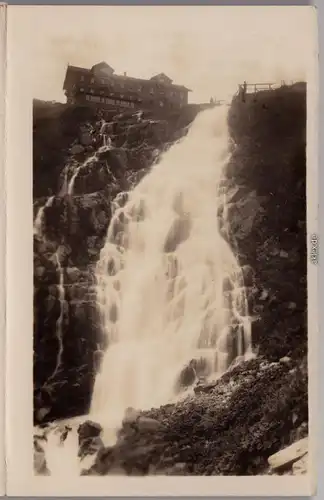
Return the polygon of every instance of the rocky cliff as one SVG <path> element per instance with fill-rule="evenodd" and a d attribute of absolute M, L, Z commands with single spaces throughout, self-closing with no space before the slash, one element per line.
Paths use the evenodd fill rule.
<path fill-rule="evenodd" d="M 252 338 L 258 358 L 233 368 L 215 384 L 196 386 L 196 396 L 188 401 L 143 413 L 144 425 L 138 427 L 138 415 L 131 425 L 125 422 L 119 445 L 112 449 L 102 447 L 91 473 L 105 474 L 115 468 L 136 474 L 166 471 L 171 474 L 244 474 L 267 473 L 267 456 L 307 433 L 308 411 L 307 371 L 306 172 L 306 87 L 303 83 L 275 90 L 234 98 L 229 109 L 228 120 L 231 142 L 231 157 L 226 167 L 224 180 L 226 204 L 218 210 L 220 229 L 233 247 L 243 269 L 252 323 Z M 111 203 L 120 192 L 125 192 L 138 182 L 163 151 L 186 132 L 199 109 L 191 108 L 171 116 L 123 113 L 112 109 L 103 118 L 91 109 L 49 105 L 45 107 L 36 102 L 34 113 L 34 183 L 35 217 L 45 205 L 34 240 L 35 310 L 35 422 L 85 413 L 88 407 L 97 362 L 104 347 L 99 331 L 98 314 L 95 304 L 93 268 L 98 258 L 110 218 Z M 113 148 L 108 150 L 102 147 L 105 133 L 112 139 Z M 155 420 L 153 435 L 145 423 L 145 418 Z M 101 117 L 109 123 L 103 131 Z M 58 323 L 61 334 L 58 339 Z"/>

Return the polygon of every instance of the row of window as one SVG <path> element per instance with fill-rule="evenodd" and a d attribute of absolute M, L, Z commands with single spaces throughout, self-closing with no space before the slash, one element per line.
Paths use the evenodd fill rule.
<path fill-rule="evenodd" d="M 130 100 L 141 102 L 143 100 L 136 97 L 127 95 L 127 99 Z M 115 93 L 117 94 L 115 98 L 119 98 L 119 97 L 123 99 L 124 97 L 124 95 L 123 94 Z M 85 91 L 85 88 L 82 87 L 78 90 L 82 93 L 86 92 Z M 92 94 L 94 94 L 94 89 L 90 88 L 89 91 Z M 100 96 L 101 95 L 104 95 L 104 91 L 99 91 Z M 76 85 L 73 85 L 73 90 L 76 91 Z M 111 95 L 114 96 L 114 94 L 112 91 Z"/>
<path fill-rule="evenodd" d="M 133 83 L 135 84 L 130 85 L 130 84 L 124 85 L 126 84 L 122 82 L 118 82 L 118 87 L 122 89 L 128 88 L 127 89 L 127 91 L 132 91 L 141 93 L 143 90 L 143 85 Z M 152 95 L 159 93 L 160 94 L 165 94 L 165 91 L 161 89 L 161 90 L 155 87 L 150 87 L 149 92 Z M 100 79 L 100 83 L 104 85 L 105 84 L 113 84 L 116 82 L 111 82 L 110 80 L 104 79 Z M 171 97 L 175 97 L 178 93 L 174 91 L 171 91 L 167 93 Z M 184 98 L 184 94 L 180 92 L 179 96 L 182 101 Z M 84 83 L 85 79 L 84 75 L 81 75 L 80 80 Z M 93 84 L 95 83 L 95 79 L 91 77 L 90 83 Z"/>
<path fill-rule="evenodd" d="M 106 98 L 98 96 L 90 95 L 86 94 L 86 100 L 89 101 L 97 103 L 110 104 L 116 104 L 121 106 L 134 108 L 135 107 L 135 103 L 134 102 L 130 102 L 117 99 Z"/>

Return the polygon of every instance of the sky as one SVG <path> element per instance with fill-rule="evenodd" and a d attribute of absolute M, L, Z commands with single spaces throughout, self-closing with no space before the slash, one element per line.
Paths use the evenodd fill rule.
<path fill-rule="evenodd" d="M 297 80 L 306 80 L 317 34 L 315 30 L 315 10 L 310 7 L 247 7 L 187 6 L 183 7 L 137 6 L 11 6 L 8 17 L 9 52 L 8 57 L 10 72 L 10 48 L 17 44 L 25 49 L 25 62 L 28 66 L 34 98 L 66 102 L 62 87 L 67 64 L 88 67 L 105 60 L 117 73 L 142 78 L 148 78 L 163 71 L 177 84 L 185 85 L 193 91 L 189 95 L 190 102 L 208 102 L 211 96 L 217 99 L 228 99 L 237 89 L 237 85 L 245 80 L 250 83 L 275 82 Z"/>

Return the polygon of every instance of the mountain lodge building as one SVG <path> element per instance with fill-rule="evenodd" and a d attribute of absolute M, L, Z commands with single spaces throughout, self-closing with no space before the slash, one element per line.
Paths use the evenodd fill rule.
<path fill-rule="evenodd" d="M 188 104 L 188 93 L 191 90 L 184 86 L 175 84 L 164 72 L 154 76 L 148 80 L 130 77 L 125 74 L 121 75 L 115 74 L 114 69 L 105 62 L 101 62 L 89 69 L 68 65 L 63 86 L 68 104 L 88 104 L 103 107 L 109 107 L 113 105 L 123 106 L 127 108 L 160 109 L 178 109 Z"/>

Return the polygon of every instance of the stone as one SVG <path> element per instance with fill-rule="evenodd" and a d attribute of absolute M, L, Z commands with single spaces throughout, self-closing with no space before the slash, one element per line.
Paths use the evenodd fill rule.
<path fill-rule="evenodd" d="M 246 265 L 242 266 L 242 274 L 244 282 L 244 286 L 247 287 L 251 287 L 253 286 L 254 276 L 254 272 L 253 268 L 249 265 Z"/>
<path fill-rule="evenodd" d="M 285 364 L 287 364 L 291 362 L 291 358 L 287 356 L 283 356 L 285 357 L 280 358 L 279 362 Z"/>
<path fill-rule="evenodd" d="M 80 444 L 78 456 L 85 458 L 84 457 L 89 455 L 93 455 L 98 452 L 105 447 L 104 446 L 102 439 L 98 436 L 94 437 L 84 438 Z"/>
<path fill-rule="evenodd" d="M 79 425 L 78 430 L 79 440 L 81 440 L 89 438 L 93 438 L 101 435 L 102 431 L 102 429 L 101 425 L 95 422 L 93 422 L 89 420 Z"/>
<path fill-rule="evenodd" d="M 34 273 L 35 277 L 40 278 L 42 278 L 44 275 L 46 271 L 45 267 L 43 266 L 36 266 L 34 269 Z"/>
<path fill-rule="evenodd" d="M 269 292 L 265 289 L 263 289 L 260 295 L 259 300 L 263 301 L 266 300 L 269 296 Z"/>
<path fill-rule="evenodd" d="M 125 410 L 125 414 L 123 420 L 123 425 L 127 424 L 131 424 L 137 421 L 140 415 L 140 411 L 137 410 L 133 408 L 130 407 Z"/>
<path fill-rule="evenodd" d="M 80 274 L 81 274 L 79 269 L 75 267 L 70 267 L 66 268 L 66 273 L 68 278 L 71 283 L 80 281 Z"/>
<path fill-rule="evenodd" d="M 215 388 L 216 384 L 215 382 L 211 382 L 209 383 L 201 384 L 197 385 L 194 389 L 195 394 L 204 393 L 209 393 Z"/>
<path fill-rule="evenodd" d="M 294 463 L 303 457 L 308 453 L 309 444 L 308 441 L 308 437 L 306 437 L 281 450 L 268 458 L 268 462 L 271 468 L 275 471 L 280 471 L 291 468 Z"/>
<path fill-rule="evenodd" d="M 92 135 L 88 132 L 83 132 L 80 137 L 80 141 L 81 145 L 86 146 L 90 146 L 92 143 Z"/>
<path fill-rule="evenodd" d="M 179 383 L 180 387 L 187 387 L 193 384 L 196 379 L 196 371 L 191 361 L 189 365 L 184 368 L 183 369 L 180 374 L 179 379 Z"/>
<path fill-rule="evenodd" d="M 52 408 L 46 407 L 42 407 L 37 410 L 37 418 L 40 423 L 50 412 Z"/>
<path fill-rule="evenodd" d="M 163 428 L 163 425 L 158 421 L 152 418 L 143 416 L 139 416 L 136 422 L 137 429 L 140 431 L 150 432 L 159 430 Z"/>
<path fill-rule="evenodd" d="M 71 154 L 80 154 L 84 152 L 85 150 L 84 146 L 81 145 L 81 144 L 77 144 L 73 146 L 72 146 L 70 150 Z"/>
<path fill-rule="evenodd" d="M 166 470 L 166 473 L 169 475 L 182 475 L 186 469 L 187 465 L 186 463 L 182 463 L 181 462 L 174 464 L 174 465 Z"/>

